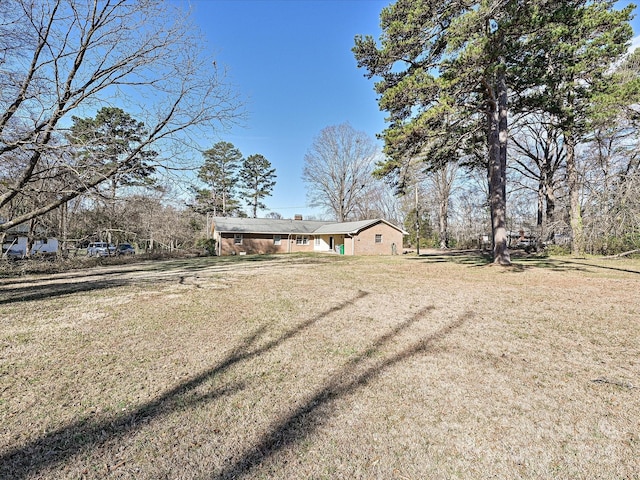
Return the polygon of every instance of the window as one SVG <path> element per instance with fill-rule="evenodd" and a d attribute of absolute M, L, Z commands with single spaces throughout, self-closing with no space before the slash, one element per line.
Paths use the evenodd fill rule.
<path fill-rule="evenodd" d="M 241 234 L 234 234 L 234 244 L 237 245 L 242 245 L 243 241 L 243 235 Z"/>
<path fill-rule="evenodd" d="M 274 245 L 281 245 L 281 235 L 274 235 L 273 237 L 273 241 Z"/>
<path fill-rule="evenodd" d="M 296 245 L 308 245 L 309 243 L 309 238 L 306 236 L 297 236 L 296 239 Z"/>
<path fill-rule="evenodd" d="M 376 234 L 375 237 L 375 243 L 377 244 L 381 244 L 382 242 L 382 234 Z"/>
<path fill-rule="evenodd" d="M 317 247 L 321 246 L 321 241 L 320 237 L 315 237 L 315 246 Z"/>

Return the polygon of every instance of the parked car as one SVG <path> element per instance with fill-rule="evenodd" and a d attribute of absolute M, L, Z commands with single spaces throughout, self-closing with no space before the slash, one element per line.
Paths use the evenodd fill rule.
<path fill-rule="evenodd" d="M 135 254 L 135 249 L 131 244 L 127 243 L 121 243 L 119 244 L 118 244 L 115 251 L 116 255 L 131 255 Z"/>
<path fill-rule="evenodd" d="M 90 243 L 87 249 L 87 256 L 91 257 L 92 256 L 109 256 L 115 254 L 115 247 L 112 245 L 110 245 L 106 242 L 94 242 Z"/>

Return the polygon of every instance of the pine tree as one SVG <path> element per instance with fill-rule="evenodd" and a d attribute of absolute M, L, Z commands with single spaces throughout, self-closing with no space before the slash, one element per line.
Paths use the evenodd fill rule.
<path fill-rule="evenodd" d="M 251 209 L 253 218 L 257 218 L 257 212 L 258 208 L 265 209 L 266 205 L 261 200 L 270 195 L 276 182 L 275 168 L 271 168 L 271 164 L 263 155 L 255 154 L 244 159 L 239 174 L 239 184 L 242 191 L 242 195 L 245 199 L 247 204 Z"/>
<path fill-rule="evenodd" d="M 219 215 L 223 216 L 227 216 L 238 211 L 239 207 L 236 198 L 236 189 L 238 182 L 238 174 L 242 157 L 241 152 L 232 144 L 228 142 L 218 142 L 210 149 L 203 152 L 205 161 L 199 170 L 198 177 L 210 190 L 209 201 L 212 208 L 211 212 L 215 216 Z"/>
<path fill-rule="evenodd" d="M 67 136 L 77 153 L 75 169 L 81 175 L 95 177 L 104 177 L 104 181 L 98 183 L 94 190 L 99 197 L 106 200 L 108 214 L 105 218 L 105 227 L 109 232 L 117 226 L 118 219 L 117 210 L 118 190 L 122 187 L 144 186 L 151 187 L 155 184 L 153 174 L 156 170 L 152 162 L 159 154 L 149 148 L 141 148 L 141 142 L 148 134 L 144 123 L 136 120 L 120 108 L 114 107 L 102 107 L 94 118 L 86 118 L 72 117 L 73 124 Z"/>

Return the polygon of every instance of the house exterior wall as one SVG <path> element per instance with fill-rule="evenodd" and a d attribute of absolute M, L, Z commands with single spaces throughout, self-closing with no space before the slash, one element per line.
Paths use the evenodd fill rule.
<path fill-rule="evenodd" d="M 314 252 L 315 235 L 306 234 L 308 235 L 291 235 L 290 242 L 290 252 Z M 307 237 L 307 245 L 302 244 L 298 244 L 296 240 L 298 237 L 302 239 L 302 237 Z"/>
<path fill-rule="evenodd" d="M 403 239 L 403 233 L 383 222 L 380 222 L 360 232 L 353 240 L 355 244 L 353 254 L 358 255 L 391 255 L 402 251 Z M 376 235 L 380 235 L 381 243 L 376 243 Z M 393 247 L 395 244 L 395 252 Z M 346 247 L 345 254 L 347 254 Z"/>
<path fill-rule="evenodd" d="M 218 244 L 218 254 L 224 256 L 229 255 L 250 254 L 270 254 L 300 252 L 314 252 L 315 235 L 304 235 L 307 239 L 307 244 L 298 244 L 297 237 L 300 237 L 301 243 L 303 235 L 287 234 L 280 235 L 280 244 L 276 245 L 274 241 L 274 235 L 270 234 L 264 234 L 242 233 L 242 244 L 235 244 L 235 234 L 231 233 L 224 233 L 215 235 L 216 241 Z"/>
<path fill-rule="evenodd" d="M 344 239 L 344 254 L 347 255 L 355 255 L 354 244 L 354 238 L 350 236 L 345 236 Z"/>
<path fill-rule="evenodd" d="M 59 245 L 57 238 L 49 238 L 47 239 L 35 240 L 32 249 L 32 254 L 41 253 L 57 253 Z"/>
<path fill-rule="evenodd" d="M 242 244 L 235 244 L 235 234 L 224 233 L 217 235 L 216 241 L 218 242 L 218 251 L 220 256 L 231 255 L 243 253 L 254 254 L 288 253 L 288 235 L 281 235 L 280 245 L 274 244 L 274 235 L 268 234 L 242 234 Z"/>
<path fill-rule="evenodd" d="M 318 236 L 319 241 L 317 246 L 315 240 L 317 236 L 310 234 L 306 235 L 286 234 L 280 234 L 280 245 L 275 244 L 273 234 L 242 233 L 242 243 L 236 245 L 234 233 L 226 233 L 214 232 L 214 237 L 217 243 L 218 255 L 263 254 L 269 254 L 303 252 L 330 252 L 330 237 L 333 237 L 334 252 L 339 252 L 340 245 L 344 245 L 344 255 L 390 255 L 401 251 L 403 238 L 402 232 L 383 222 L 378 222 L 353 236 L 340 234 L 329 235 L 325 234 Z M 296 238 L 307 237 L 308 241 L 306 245 L 297 243 Z M 380 242 L 376 244 L 376 235 L 380 235 Z"/>

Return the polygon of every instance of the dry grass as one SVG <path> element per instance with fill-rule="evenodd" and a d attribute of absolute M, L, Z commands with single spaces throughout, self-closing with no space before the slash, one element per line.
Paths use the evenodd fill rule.
<path fill-rule="evenodd" d="M 271 479 L 416 479 L 483 478 L 640 479 L 640 261 L 520 259 L 511 269 L 488 266 L 481 257 L 471 255 L 376 258 L 294 256 L 190 259 L 111 266 L 40 277 L 0 278 L 0 478 Z"/>

